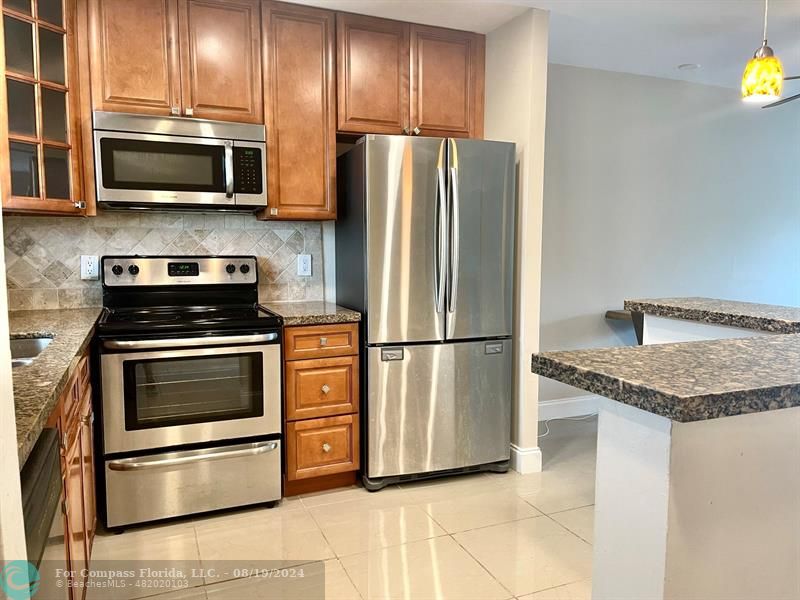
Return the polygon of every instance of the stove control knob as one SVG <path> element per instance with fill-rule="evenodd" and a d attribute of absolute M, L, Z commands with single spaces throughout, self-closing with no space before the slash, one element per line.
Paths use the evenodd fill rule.
<path fill-rule="evenodd" d="M 138 266 L 134 264 L 135 265 L 130 265 L 128 268 L 128 273 L 129 271 L 130 275 L 135 276 L 140 272 L 140 270 Z"/>
<path fill-rule="evenodd" d="M 236 268 L 234 264 L 228 264 L 225 269 L 228 274 L 234 274 L 236 270 Z"/>
<path fill-rule="evenodd" d="M 240 271 L 242 274 L 246 274 L 249 273 L 250 269 L 250 266 L 246 264 L 242 264 L 240 267 Z"/>
<path fill-rule="evenodd" d="M 117 264 L 113 266 L 111 270 L 114 275 L 119 276 L 123 273 L 123 267 Z"/>

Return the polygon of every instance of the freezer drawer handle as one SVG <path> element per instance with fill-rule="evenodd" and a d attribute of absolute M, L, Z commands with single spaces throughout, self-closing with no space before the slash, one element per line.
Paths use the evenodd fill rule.
<path fill-rule="evenodd" d="M 278 442 L 272 441 L 239 445 L 228 448 L 218 448 L 199 453 L 193 451 L 172 453 L 170 458 L 139 459 L 137 458 L 116 460 L 108 463 L 109 469 L 113 471 L 133 471 L 181 465 L 207 461 L 257 455 L 272 451 L 278 448 Z"/>
<path fill-rule="evenodd" d="M 108 340 L 103 342 L 103 347 L 107 349 L 131 349 L 135 350 L 142 349 L 187 347 L 198 346 L 211 346 L 244 344 L 273 341 L 278 338 L 278 333 L 268 333 L 266 334 L 230 336 L 214 336 L 195 338 L 182 338 L 122 341 L 116 340 Z"/>
<path fill-rule="evenodd" d="M 485 354 L 489 355 L 494 354 L 503 354 L 503 346 L 502 342 L 494 342 L 490 343 L 485 343 Z"/>
<path fill-rule="evenodd" d="M 404 348 L 393 348 L 389 349 L 381 349 L 381 361 L 385 362 L 392 361 L 400 361 L 404 360 Z"/>

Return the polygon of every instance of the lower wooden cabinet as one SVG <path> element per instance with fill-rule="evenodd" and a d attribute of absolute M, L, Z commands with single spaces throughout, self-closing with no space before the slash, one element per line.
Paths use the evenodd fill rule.
<path fill-rule="evenodd" d="M 83 600 L 86 588 L 82 585 L 83 575 L 89 566 L 93 541 L 96 530 L 96 503 L 94 459 L 92 392 L 90 380 L 88 355 L 80 359 L 76 369 L 61 395 L 47 424 L 58 428 L 61 441 L 64 508 L 64 533 L 69 569 L 79 578 L 69 590 L 71 600 Z"/>
<path fill-rule="evenodd" d="M 285 407 L 286 461 L 284 494 L 288 496 L 300 493 L 352 484 L 359 468 L 359 402 L 359 323 L 342 324 L 301 326 L 286 328 L 284 352 L 285 360 Z"/>
<path fill-rule="evenodd" d="M 287 423 L 287 476 L 289 480 L 311 478 L 357 470 L 359 466 L 358 452 L 359 448 L 358 415 L 350 415 L 307 420 Z"/>

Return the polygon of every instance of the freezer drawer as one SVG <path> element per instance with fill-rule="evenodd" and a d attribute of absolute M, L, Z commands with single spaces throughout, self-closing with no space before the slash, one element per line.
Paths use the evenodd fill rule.
<path fill-rule="evenodd" d="M 281 452 L 279 439 L 237 445 L 143 456 L 105 461 L 107 504 L 107 526 L 114 527 L 207 511 L 272 501 L 281 498 Z"/>
<path fill-rule="evenodd" d="M 510 339 L 425 345 L 368 348 L 367 455 L 366 475 L 371 478 L 431 472 L 508 460 L 510 452 L 510 427 L 512 388 L 512 347 Z"/>

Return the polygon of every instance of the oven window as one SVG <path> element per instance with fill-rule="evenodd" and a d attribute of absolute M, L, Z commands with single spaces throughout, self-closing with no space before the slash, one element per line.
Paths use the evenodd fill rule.
<path fill-rule="evenodd" d="M 263 355 L 258 352 L 211 357 L 195 357 L 124 361 L 125 430 L 133 430 L 264 416 L 263 363 Z"/>
<path fill-rule="evenodd" d="M 103 186 L 107 189 L 117 189 L 171 191 L 224 192 L 224 146 L 136 140 L 116 138 L 100 138 L 100 149 Z"/>

